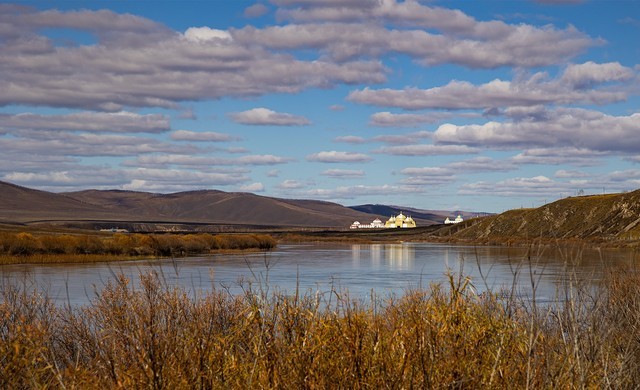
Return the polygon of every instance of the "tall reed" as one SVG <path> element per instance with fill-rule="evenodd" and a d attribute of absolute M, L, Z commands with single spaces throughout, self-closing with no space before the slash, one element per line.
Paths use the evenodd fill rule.
<path fill-rule="evenodd" d="M 122 274 L 107 283 L 89 305 L 77 308 L 54 306 L 45 294 L 37 293 L 31 286 L 5 283 L 0 287 L 0 388 L 297 388 L 591 388 L 596 387 L 635 388 L 640 386 L 640 277 L 633 269 L 609 274 L 596 290 L 573 282 L 565 290 L 566 298 L 556 304 L 538 305 L 509 294 L 476 293 L 468 278 L 451 273 L 443 284 L 407 291 L 403 296 L 357 301 L 337 289 L 324 294 L 298 291 L 291 295 L 249 284 L 239 296 L 220 290 L 194 297 L 182 288 L 168 286 L 157 273 L 142 274 L 140 287 L 136 288 Z"/>

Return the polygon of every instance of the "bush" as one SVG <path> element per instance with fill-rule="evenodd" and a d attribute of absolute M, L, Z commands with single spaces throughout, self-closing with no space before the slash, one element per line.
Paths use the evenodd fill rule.
<path fill-rule="evenodd" d="M 163 257 L 183 256 L 191 254 L 207 253 L 213 250 L 224 249 L 239 250 L 254 249 L 268 250 L 276 246 L 276 242 L 271 236 L 250 234 L 227 234 L 214 236 L 209 234 L 188 234 L 184 235 L 164 234 L 116 234 L 112 236 L 96 235 L 71 235 L 67 234 L 53 235 L 35 235 L 23 233 L 0 233 L 0 255 L 7 255 L 19 257 L 33 257 L 37 255 L 101 255 L 124 256 L 158 256 Z"/>
<path fill-rule="evenodd" d="M 569 300 L 538 310 L 533 302 L 487 293 L 478 296 L 463 277 L 450 277 L 448 285 L 434 285 L 426 290 L 413 290 L 400 297 L 368 302 L 355 301 L 336 290 L 325 296 L 318 294 L 264 294 L 249 287 L 238 297 L 219 289 L 195 300 L 184 289 L 168 287 L 156 273 L 142 275 L 140 287 L 135 289 L 123 275 L 111 280 L 89 305 L 75 310 L 54 307 L 46 297 L 5 283 L 0 289 L 0 388 L 60 387 L 69 388 L 407 388 L 637 388 L 640 384 L 640 326 L 640 277 L 635 271 L 612 274 L 597 292 L 572 285 Z"/>

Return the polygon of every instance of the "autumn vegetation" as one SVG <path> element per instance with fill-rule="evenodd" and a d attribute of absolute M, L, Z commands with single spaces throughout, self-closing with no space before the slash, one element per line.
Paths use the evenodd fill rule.
<path fill-rule="evenodd" d="M 118 259 L 181 256 L 206 253 L 221 250 L 237 250 L 256 249 L 267 250 L 275 247 L 276 242 L 270 235 L 252 234 L 183 234 L 124 234 L 120 233 L 103 235 L 95 234 L 34 234 L 27 232 L 0 232 L 0 264 L 22 263 L 73 262 L 100 261 Z"/>
<path fill-rule="evenodd" d="M 545 304 L 502 292 L 477 294 L 468 279 L 450 274 L 447 282 L 422 290 L 412 290 L 399 297 L 363 301 L 353 299 L 339 291 L 286 294 L 270 291 L 262 286 L 245 286 L 244 293 L 235 296 L 222 289 L 198 296 L 181 288 L 168 286 L 156 273 L 141 275 L 140 288 L 123 276 L 115 277 L 86 307 L 57 307 L 47 296 L 26 286 L 4 283 L 0 289 L 0 388 L 150 388 L 154 389 L 213 388 L 551 388 L 638 388 L 640 377 L 640 276 L 633 270 L 611 272 L 596 289 L 575 283 L 565 287 L 558 304 Z"/>

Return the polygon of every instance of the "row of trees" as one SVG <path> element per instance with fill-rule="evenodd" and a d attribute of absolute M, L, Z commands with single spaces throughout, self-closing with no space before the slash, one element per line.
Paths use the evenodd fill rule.
<path fill-rule="evenodd" d="M 137 256 L 177 256 L 221 250 L 247 249 L 254 248 L 265 250 L 275 247 L 276 242 L 270 235 L 248 234 L 189 234 L 185 235 L 165 234 L 116 234 L 107 236 L 97 235 L 80 235 L 62 234 L 36 235 L 24 232 L 16 233 L 0 232 L 0 254 L 16 256 L 27 256 L 41 254 L 58 254 L 62 255 L 79 254 L 98 254 Z"/>

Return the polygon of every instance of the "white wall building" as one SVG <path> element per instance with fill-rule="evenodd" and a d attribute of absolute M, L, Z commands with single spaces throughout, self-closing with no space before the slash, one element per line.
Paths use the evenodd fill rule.
<path fill-rule="evenodd" d="M 463 217 L 462 219 L 461 215 L 458 215 L 454 220 L 450 220 L 449 217 L 446 218 L 444 222 L 444 224 L 456 224 L 462 222 L 463 222 Z"/>

